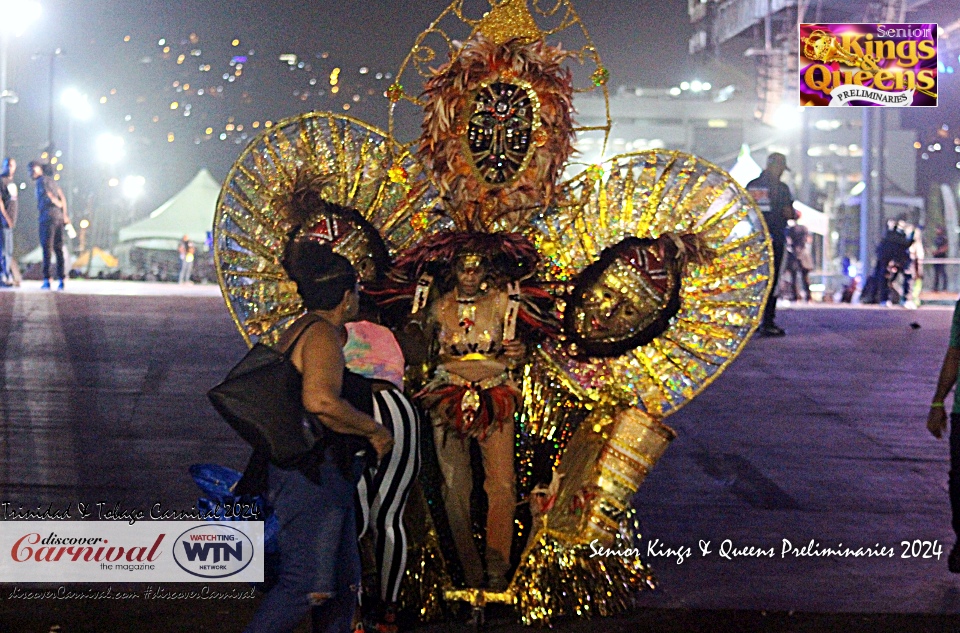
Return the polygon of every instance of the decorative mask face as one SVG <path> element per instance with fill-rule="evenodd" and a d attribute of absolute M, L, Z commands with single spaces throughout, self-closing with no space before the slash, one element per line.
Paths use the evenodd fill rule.
<path fill-rule="evenodd" d="M 585 339 L 608 342 L 621 340 L 640 330 L 655 318 L 663 294 L 656 291 L 638 271 L 624 261 L 618 260 L 603 272 L 597 282 L 587 289 L 583 297 L 582 307 L 577 311 L 577 333 Z"/>
<path fill-rule="evenodd" d="M 471 159 L 482 181 L 489 185 L 504 185 L 514 180 L 529 162 L 534 133 L 539 126 L 538 101 L 533 91 L 513 83 L 496 82 L 482 87 L 475 96 L 465 133 Z"/>
<path fill-rule="evenodd" d="M 565 319 L 565 327 L 574 340 L 591 356 L 617 355 L 622 352 L 621 347 L 629 343 L 633 347 L 658 334 L 663 322 L 673 316 L 679 307 L 678 300 L 678 278 L 676 268 L 661 259 L 658 246 L 651 240 L 639 240 L 633 237 L 633 244 L 620 244 L 605 262 L 598 261 L 586 272 L 574 290 Z"/>
<path fill-rule="evenodd" d="M 621 293 L 623 285 L 616 272 L 606 272 L 601 279 L 585 296 L 582 310 L 578 314 L 579 333 L 589 340 L 614 340 L 626 336 L 640 325 L 642 316 L 629 297 Z"/>

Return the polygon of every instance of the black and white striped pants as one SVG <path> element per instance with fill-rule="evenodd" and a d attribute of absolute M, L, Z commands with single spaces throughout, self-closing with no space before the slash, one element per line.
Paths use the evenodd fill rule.
<path fill-rule="evenodd" d="M 382 459 L 376 469 L 367 468 L 358 485 L 358 497 L 360 513 L 361 538 L 368 528 L 372 530 L 382 598 L 387 603 L 396 602 L 405 568 L 407 556 L 407 538 L 403 525 L 403 511 L 411 488 L 420 469 L 420 419 L 417 407 L 398 389 L 374 392 L 374 419 L 392 432 L 395 444 L 393 450 Z"/>

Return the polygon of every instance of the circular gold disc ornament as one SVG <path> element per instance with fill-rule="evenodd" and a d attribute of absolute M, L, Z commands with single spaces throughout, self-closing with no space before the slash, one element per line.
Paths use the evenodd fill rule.
<path fill-rule="evenodd" d="M 285 120 L 255 137 L 231 168 L 218 200 L 214 226 L 214 254 L 220 285 L 231 315 L 248 345 L 259 340 L 269 343 L 304 310 L 295 287 L 279 263 L 291 227 L 287 211 L 297 172 L 304 168 L 327 181 L 323 196 L 331 202 L 355 209 L 379 232 L 393 254 L 411 246 L 424 236 L 449 227 L 444 218 L 431 213 L 435 191 L 418 162 L 388 139 L 383 132 L 354 118 L 318 111 Z M 353 261 L 363 259 L 363 238 L 347 226 L 329 237 L 336 240 L 333 248 Z M 318 231 L 317 225 L 306 228 Z"/>

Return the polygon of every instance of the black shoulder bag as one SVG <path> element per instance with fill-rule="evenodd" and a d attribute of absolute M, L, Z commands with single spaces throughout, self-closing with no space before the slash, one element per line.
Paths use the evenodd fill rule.
<path fill-rule="evenodd" d="M 233 368 L 222 382 L 210 390 L 207 395 L 214 407 L 232 428 L 258 452 L 268 456 L 270 461 L 279 467 L 292 467 L 314 447 L 316 439 L 302 405 L 302 376 L 289 358 L 300 338 L 314 323 L 310 323 L 301 330 L 284 353 L 260 343 L 255 344 L 240 362 Z"/>

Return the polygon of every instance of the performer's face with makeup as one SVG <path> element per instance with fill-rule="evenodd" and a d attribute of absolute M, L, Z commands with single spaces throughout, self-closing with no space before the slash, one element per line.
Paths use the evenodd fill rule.
<path fill-rule="evenodd" d="M 471 297 L 476 295 L 480 292 L 480 288 L 487 272 L 486 267 L 478 257 L 468 255 L 457 260 L 455 270 L 457 285 L 457 291 L 462 296 Z"/>

